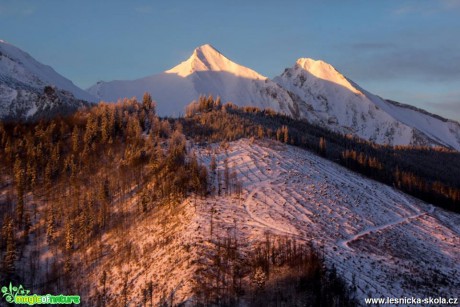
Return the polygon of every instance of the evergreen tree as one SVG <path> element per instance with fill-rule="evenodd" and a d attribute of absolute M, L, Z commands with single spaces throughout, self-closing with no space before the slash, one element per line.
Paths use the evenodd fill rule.
<path fill-rule="evenodd" d="M 17 254 L 15 238 L 14 231 L 14 222 L 11 217 L 7 216 L 4 221 L 2 229 L 2 235 L 6 240 L 6 251 L 3 260 L 3 270 L 7 275 L 14 273 L 15 269 L 15 262 L 18 256 Z"/>
<path fill-rule="evenodd" d="M 101 306 L 106 306 L 107 292 L 106 288 L 107 278 L 107 273 L 104 269 L 101 275 L 101 277 L 99 281 L 101 286 L 102 286 L 102 295 L 101 293 L 102 299 L 101 298 L 102 303 Z"/>
<path fill-rule="evenodd" d="M 47 216 L 46 225 L 46 234 L 48 243 L 50 244 L 54 241 L 55 235 L 55 221 L 53 209 L 51 208 L 48 212 Z"/>
<path fill-rule="evenodd" d="M 72 221 L 69 219 L 67 219 L 65 227 L 65 250 L 69 252 L 73 249 L 74 236 L 73 229 Z"/>
<path fill-rule="evenodd" d="M 146 112 L 147 113 L 155 114 L 156 112 L 155 108 L 156 108 L 155 104 L 152 100 L 152 99 L 151 95 L 147 92 L 145 92 L 143 96 L 142 104 L 144 109 Z"/>
<path fill-rule="evenodd" d="M 24 173 L 23 164 L 18 154 L 15 159 L 14 170 L 15 181 L 17 194 L 16 214 L 16 218 L 18 222 L 18 225 L 22 226 L 23 222 L 24 210 L 24 198 L 25 182 L 25 178 Z"/>
<path fill-rule="evenodd" d="M 321 156 L 326 156 L 326 141 L 324 137 L 320 137 L 319 144 L 319 152 Z"/>
<path fill-rule="evenodd" d="M 289 136 L 288 127 L 286 126 L 282 126 L 283 141 L 284 143 L 288 143 L 289 141 Z"/>

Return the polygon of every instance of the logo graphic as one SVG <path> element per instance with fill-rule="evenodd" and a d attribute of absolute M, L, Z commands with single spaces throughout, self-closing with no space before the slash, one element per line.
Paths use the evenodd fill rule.
<path fill-rule="evenodd" d="M 2 287 L 1 292 L 3 293 L 3 297 L 5 298 L 8 303 L 13 303 L 16 296 L 17 295 L 22 295 L 20 296 L 27 295 L 31 292 L 29 290 L 25 290 L 21 284 L 19 287 L 12 286 L 11 282 L 10 281 L 9 288 L 5 287 Z"/>
<path fill-rule="evenodd" d="M 11 281 L 8 288 L 5 286 L 1 288 L 2 296 L 8 303 L 15 304 L 31 305 L 40 304 L 80 304 L 80 295 L 69 295 L 71 296 L 63 295 L 56 295 L 58 296 L 48 294 L 44 295 L 30 294 L 30 290 L 25 290 L 21 284 L 17 287 L 12 285 Z"/>

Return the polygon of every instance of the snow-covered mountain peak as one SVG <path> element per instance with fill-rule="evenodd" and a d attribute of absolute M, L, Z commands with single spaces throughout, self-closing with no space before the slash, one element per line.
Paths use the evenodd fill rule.
<path fill-rule="evenodd" d="M 299 68 L 304 70 L 308 72 L 317 78 L 331 82 L 340 85 L 356 94 L 362 94 L 350 81 L 330 64 L 321 60 L 316 60 L 309 58 L 301 58 L 296 61 L 295 68 Z"/>
<path fill-rule="evenodd" d="M 186 77 L 196 72 L 210 71 L 225 72 L 241 77 L 249 79 L 264 80 L 267 78 L 248 68 L 240 65 L 230 60 L 209 44 L 205 44 L 195 49 L 190 57 L 185 61 L 165 72 L 168 73 L 173 73 L 182 77 Z"/>
<path fill-rule="evenodd" d="M 223 102 L 231 102 L 240 106 L 253 106 L 261 108 L 269 108 L 285 114 L 290 114 L 294 104 L 288 93 L 277 84 L 253 70 L 232 61 L 210 45 L 206 44 L 196 48 L 188 59 L 173 68 L 162 73 L 135 80 L 113 81 L 95 84 L 87 91 L 105 101 L 115 101 L 124 97 L 136 97 L 140 99 L 144 92 L 149 92 L 157 103 L 158 114 L 170 116 L 177 116 L 183 114 L 186 106 L 191 102 L 198 99 L 202 95 L 208 95 L 219 96 Z"/>
<path fill-rule="evenodd" d="M 194 51 L 192 55 L 192 57 L 198 58 L 203 60 L 221 57 L 223 57 L 223 55 L 215 48 L 211 45 L 209 44 L 205 44 L 203 45 L 198 47 L 194 49 Z"/>
<path fill-rule="evenodd" d="M 296 63 L 299 67 L 312 73 L 323 74 L 327 72 L 331 74 L 339 74 L 341 75 L 333 66 L 328 63 L 323 61 L 324 60 L 317 60 L 310 58 L 299 58 L 296 62 Z"/>

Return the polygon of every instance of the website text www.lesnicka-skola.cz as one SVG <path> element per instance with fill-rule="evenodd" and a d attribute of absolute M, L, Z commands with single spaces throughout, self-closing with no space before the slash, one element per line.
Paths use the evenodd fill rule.
<path fill-rule="evenodd" d="M 414 305 L 418 305 L 422 304 L 427 305 L 457 305 L 460 303 L 458 298 L 431 297 L 423 298 L 409 297 L 395 298 L 388 297 L 384 298 L 365 298 L 364 301 L 366 305 L 392 305 L 397 304 Z"/>

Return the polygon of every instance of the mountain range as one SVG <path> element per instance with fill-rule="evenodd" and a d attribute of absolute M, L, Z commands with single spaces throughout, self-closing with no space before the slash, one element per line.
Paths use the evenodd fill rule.
<path fill-rule="evenodd" d="M 297 119 L 303 119 L 334 131 L 359 137 L 379 144 L 398 145 L 443 146 L 460 151 L 460 124 L 406 104 L 384 99 L 365 90 L 324 61 L 305 58 L 298 59 L 295 64 L 273 79 L 264 76 L 251 69 L 233 62 L 209 44 L 196 48 L 187 60 L 172 68 L 161 73 L 134 80 L 118 80 L 107 82 L 100 81 L 84 91 L 57 73 L 50 67 L 37 62 L 30 55 L 11 45 L 0 41 L 0 118 L 16 117 L 25 118 L 32 117 L 41 111 L 60 107 L 77 108 L 85 101 L 93 102 L 99 100 L 113 102 L 126 97 L 134 97 L 141 98 L 144 92 L 149 92 L 157 103 L 157 111 L 162 116 L 182 116 L 185 112 L 185 107 L 201 95 L 219 96 L 223 102 L 231 102 L 239 106 L 253 106 L 261 108 L 269 108 Z M 53 104 L 43 97 L 43 87 L 51 84 L 62 97 L 68 97 Z M 36 101 L 43 101 L 39 105 Z"/>
<path fill-rule="evenodd" d="M 144 92 L 150 92 L 158 104 L 159 115 L 177 116 L 183 114 L 186 105 L 200 96 L 210 94 L 221 97 L 224 102 L 230 101 L 239 106 L 253 106 L 272 109 L 290 116 L 307 120 L 311 122 L 345 134 L 351 134 L 380 144 L 401 145 L 440 145 L 460 150 L 460 123 L 440 117 L 407 105 L 383 99 L 366 91 L 343 75 L 328 63 L 305 58 L 298 59 L 294 65 L 272 80 L 250 69 L 231 61 L 210 45 L 204 45 L 195 49 L 190 58 L 169 70 L 162 73 L 135 80 L 123 81 L 99 82 L 88 89 L 88 92 L 106 101 L 115 101 L 120 98 L 137 96 L 139 99 Z"/>

